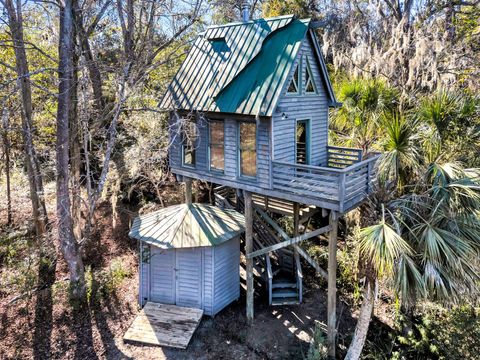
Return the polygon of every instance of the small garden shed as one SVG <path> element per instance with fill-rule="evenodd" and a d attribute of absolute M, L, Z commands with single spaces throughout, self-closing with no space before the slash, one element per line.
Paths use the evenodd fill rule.
<path fill-rule="evenodd" d="M 138 217 L 134 220 L 129 236 L 140 240 L 139 301 L 142 306 L 148 301 L 202 309 L 205 314 L 213 316 L 233 301 L 239 298 L 240 290 L 239 264 L 240 256 L 240 236 L 244 229 L 244 216 L 233 210 L 223 210 L 214 206 L 202 204 L 180 204 Z"/>

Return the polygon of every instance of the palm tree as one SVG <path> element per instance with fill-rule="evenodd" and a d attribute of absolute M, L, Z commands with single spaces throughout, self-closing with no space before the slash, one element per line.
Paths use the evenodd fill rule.
<path fill-rule="evenodd" d="M 417 184 L 409 189 L 410 193 L 382 204 L 378 204 L 382 209 L 382 217 L 378 223 L 365 228 L 361 232 L 358 244 L 362 260 L 366 267 L 366 279 L 361 310 L 352 342 L 347 353 L 346 359 L 358 359 L 364 344 L 374 305 L 374 290 L 378 276 L 390 276 L 394 281 L 396 293 L 404 306 L 413 308 L 418 299 L 427 298 L 448 303 L 459 302 L 469 296 L 474 296 L 479 293 L 478 284 L 480 280 L 478 259 L 480 252 L 480 170 L 464 170 L 458 164 L 446 163 L 432 163 L 427 166 Z"/>
<path fill-rule="evenodd" d="M 385 137 L 381 143 L 383 152 L 379 162 L 379 173 L 383 181 L 393 178 L 399 192 L 401 193 L 404 185 L 413 177 L 418 174 L 419 160 L 418 138 L 416 134 L 418 126 L 416 121 L 409 120 L 399 112 L 397 111 L 391 113 L 384 113 L 381 119 L 381 126 L 385 131 Z"/>
<path fill-rule="evenodd" d="M 398 93 L 395 89 L 388 87 L 382 80 L 366 79 L 345 79 L 340 81 L 337 91 L 339 99 L 344 104 L 332 114 L 330 127 L 333 134 L 332 138 L 338 139 L 339 145 L 351 146 L 361 148 L 364 154 L 367 154 L 372 145 L 376 143 L 382 134 L 378 131 L 380 119 L 383 113 L 394 111 L 398 105 Z"/>
<path fill-rule="evenodd" d="M 467 93 L 459 91 L 447 91 L 441 89 L 431 95 L 423 98 L 419 101 L 412 114 L 417 119 L 427 128 L 429 128 L 432 134 L 436 132 L 437 142 L 445 149 L 444 156 L 448 156 L 453 160 L 457 159 L 466 163 L 480 165 L 480 161 L 476 155 L 480 148 L 480 97 L 471 95 Z"/>

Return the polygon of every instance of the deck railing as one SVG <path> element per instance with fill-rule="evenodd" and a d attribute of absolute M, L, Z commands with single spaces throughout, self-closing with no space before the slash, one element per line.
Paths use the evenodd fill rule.
<path fill-rule="evenodd" d="M 307 165 L 287 163 L 278 161 L 272 161 L 272 189 L 309 199 L 315 200 L 316 205 L 327 208 L 335 208 L 341 212 L 347 211 L 363 200 L 371 191 L 371 185 L 374 179 L 375 172 L 374 165 L 379 156 L 378 154 L 365 160 L 357 162 L 342 168 L 334 167 L 322 167 Z"/>
<path fill-rule="evenodd" d="M 348 148 L 333 146 L 327 146 L 327 167 L 344 168 L 357 163 L 362 160 L 362 150 L 355 148 Z"/>

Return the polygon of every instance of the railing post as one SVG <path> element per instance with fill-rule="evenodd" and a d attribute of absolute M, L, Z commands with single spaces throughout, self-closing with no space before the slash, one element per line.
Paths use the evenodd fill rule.
<path fill-rule="evenodd" d="M 372 167 L 373 161 L 370 161 L 367 165 L 367 194 L 370 194 L 371 189 L 370 188 L 371 175 L 372 171 Z"/>
<path fill-rule="evenodd" d="M 338 186 L 339 186 L 338 190 L 339 194 L 339 212 L 342 213 L 344 209 L 344 204 L 345 194 L 346 188 L 345 190 L 346 178 L 346 173 L 344 172 L 343 171 L 340 175 L 339 182 Z"/>

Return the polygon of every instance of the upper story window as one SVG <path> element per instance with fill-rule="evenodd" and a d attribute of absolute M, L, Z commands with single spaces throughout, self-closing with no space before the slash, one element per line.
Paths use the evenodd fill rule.
<path fill-rule="evenodd" d="M 196 152 L 197 132 L 196 123 L 192 121 L 185 121 L 182 125 L 182 164 L 185 166 L 189 166 L 194 167 L 196 163 Z"/>
<path fill-rule="evenodd" d="M 239 152 L 239 168 L 240 176 L 249 177 L 256 177 L 257 168 L 256 161 L 256 123 L 239 122 L 239 136 L 238 138 L 239 142 L 238 146 Z"/>
<path fill-rule="evenodd" d="M 224 122 L 211 120 L 209 124 L 209 148 L 210 166 L 210 170 L 220 171 L 224 172 Z"/>
<path fill-rule="evenodd" d="M 305 93 L 310 94 L 315 94 L 316 90 L 312 73 L 311 68 L 309 61 L 307 56 L 306 60 L 305 77 Z"/>
<path fill-rule="evenodd" d="M 298 65 L 300 64 L 296 65 L 295 71 L 291 81 L 288 87 L 287 93 L 292 94 L 298 94 L 299 92 L 299 87 L 300 81 L 299 77 L 300 73 L 299 69 L 300 65 Z"/>

